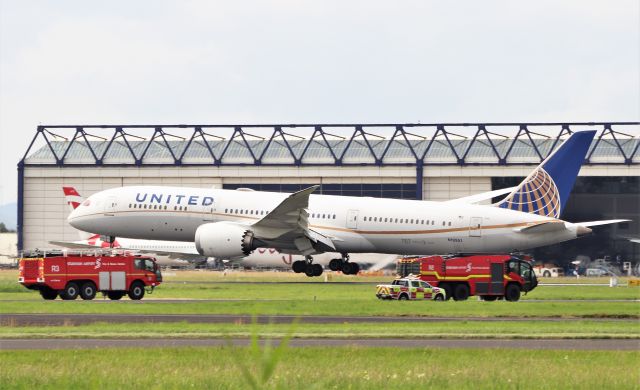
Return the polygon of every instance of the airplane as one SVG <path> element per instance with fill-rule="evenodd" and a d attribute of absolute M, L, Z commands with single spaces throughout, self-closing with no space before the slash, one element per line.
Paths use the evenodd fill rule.
<path fill-rule="evenodd" d="M 149 240 L 141 239 L 130 239 L 118 237 L 111 241 L 102 235 L 79 231 L 80 241 L 49 241 L 50 244 L 70 249 L 112 248 L 122 250 L 129 250 L 154 255 L 161 266 L 182 266 L 192 263 L 201 264 L 208 261 L 214 261 L 217 259 L 208 258 L 198 253 L 194 242 Z M 290 267 L 293 262 L 299 260 L 305 260 L 302 256 L 281 253 L 273 248 L 259 248 L 248 256 L 233 260 L 230 265 L 237 265 L 245 267 L 266 267 L 270 268 L 285 267 Z M 377 270 L 396 261 L 399 256 L 395 255 L 363 254 L 357 257 L 361 264 L 371 264 L 373 270 Z M 67 204 L 72 212 L 85 200 L 74 187 L 62 187 Z M 340 255 L 335 253 L 325 253 L 315 259 L 316 264 L 327 265 L 332 258 Z M 222 262 L 227 263 L 227 259 Z"/>
<path fill-rule="evenodd" d="M 492 205 L 476 205 L 479 196 L 441 202 L 429 201 L 322 195 L 311 195 L 320 186 L 313 186 L 291 194 L 257 191 L 151 186 L 135 186 L 110 189 L 93 194 L 69 215 L 68 222 L 77 229 L 107 236 L 194 242 L 198 253 L 204 256 L 233 259 L 249 255 L 259 248 L 272 247 L 283 253 L 302 255 L 305 259 L 292 262 L 293 271 L 316 275 L 322 274 L 322 267 L 314 262 L 314 255 L 326 252 L 338 252 L 342 257 L 330 260 L 329 268 L 349 274 L 358 268 L 357 263 L 350 262 L 350 254 L 367 252 L 409 255 L 419 253 L 510 253 L 566 241 L 590 234 L 593 226 L 622 222 L 627 220 L 613 220 L 572 223 L 559 219 L 596 131 L 581 131 L 572 134 L 501 201 Z"/>

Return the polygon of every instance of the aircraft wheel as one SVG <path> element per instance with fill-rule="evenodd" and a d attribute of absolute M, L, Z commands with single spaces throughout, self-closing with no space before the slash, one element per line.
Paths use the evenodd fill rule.
<path fill-rule="evenodd" d="M 358 263 L 351 263 L 352 265 L 351 274 L 354 275 L 358 274 L 360 270 L 360 267 Z"/>
<path fill-rule="evenodd" d="M 298 260 L 300 261 L 297 261 L 293 262 L 292 266 L 292 270 L 296 273 L 301 273 L 305 272 L 307 264 L 306 261 Z"/>
<path fill-rule="evenodd" d="M 323 267 L 319 264 L 312 264 L 311 267 L 313 270 L 313 276 L 318 276 L 322 275 L 323 271 Z"/>
<path fill-rule="evenodd" d="M 343 263 L 342 259 L 332 259 L 329 263 L 329 269 L 332 271 L 338 271 L 342 270 L 343 264 Z"/>
<path fill-rule="evenodd" d="M 308 277 L 312 277 L 316 275 L 315 274 L 314 265 L 312 264 L 308 264 L 305 269 L 304 272 Z"/>
<path fill-rule="evenodd" d="M 348 275 L 352 274 L 353 264 L 354 263 L 352 263 L 347 262 L 342 264 L 342 270 L 343 274 Z"/>

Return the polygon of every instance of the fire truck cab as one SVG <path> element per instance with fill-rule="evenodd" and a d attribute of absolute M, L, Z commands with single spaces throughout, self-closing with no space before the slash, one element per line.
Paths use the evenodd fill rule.
<path fill-rule="evenodd" d="M 37 252 L 25 254 L 19 261 L 19 283 L 31 290 L 38 290 L 44 300 L 54 300 L 58 295 L 64 300 L 74 300 L 79 296 L 85 300 L 90 300 L 95 298 L 97 291 L 101 292 L 113 300 L 120 300 L 126 293 L 132 301 L 144 298 L 146 288 L 150 294 L 162 281 L 162 275 L 155 259 L 147 256 L 132 255 L 125 253 L 113 253 L 109 251 L 73 252 L 53 251 Z"/>
<path fill-rule="evenodd" d="M 519 301 L 522 292 L 529 292 L 537 286 L 538 282 L 530 261 L 514 255 L 471 255 L 467 256 L 434 256 L 406 259 L 398 261 L 397 270 L 400 276 L 411 274 L 420 275 L 420 278 L 430 284 L 445 289 L 447 299 L 452 297 L 456 300 L 466 300 L 469 296 L 476 295 L 487 301 L 493 301 L 500 298 L 504 298 L 508 301 Z"/>

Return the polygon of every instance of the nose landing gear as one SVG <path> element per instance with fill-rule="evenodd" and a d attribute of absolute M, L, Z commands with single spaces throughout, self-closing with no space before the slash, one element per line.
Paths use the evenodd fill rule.
<path fill-rule="evenodd" d="M 360 267 L 357 263 L 353 263 L 349 262 L 349 255 L 343 252 L 342 258 L 338 259 L 332 259 L 329 264 L 329 268 L 333 271 L 341 271 L 345 274 L 350 275 L 355 275 L 360 271 Z"/>
<path fill-rule="evenodd" d="M 311 256 L 307 256 L 305 260 L 296 261 L 292 263 L 292 268 L 295 273 L 305 273 L 309 277 L 320 276 L 323 272 L 323 267 L 319 264 L 313 264 L 313 259 Z"/>

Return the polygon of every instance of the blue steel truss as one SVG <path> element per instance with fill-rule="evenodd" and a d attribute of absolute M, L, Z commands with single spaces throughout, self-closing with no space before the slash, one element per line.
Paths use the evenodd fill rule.
<path fill-rule="evenodd" d="M 393 124 L 339 124 L 239 125 L 129 125 L 39 126 L 19 166 L 72 166 L 213 165 L 279 165 L 300 166 L 323 165 L 417 165 L 441 164 L 452 165 L 482 165 L 539 164 L 567 136 L 576 130 L 597 129 L 598 133 L 586 158 L 585 164 L 640 164 L 640 122 L 586 122 L 579 123 Z M 133 133 L 143 128 L 152 134 L 144 136 Z M 44 144 L 36 150 L 32 150 L 37 143 Z"/>

